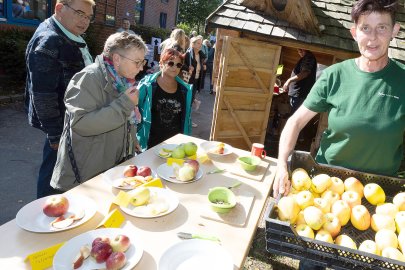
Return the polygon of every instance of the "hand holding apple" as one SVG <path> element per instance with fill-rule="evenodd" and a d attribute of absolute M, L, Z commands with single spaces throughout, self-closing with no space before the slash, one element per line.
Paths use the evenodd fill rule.
<path fill-rule="evenodd" d="M 68 210 L 69 206 L 69 202 L 67 198 L 65 196 L 61 195 L 56 195 L 49 197 L 45 202 L 45 203 L 43 207 L 43 213 L 48 216 L 51 217 L 58 217 L 64 215 Z"/>

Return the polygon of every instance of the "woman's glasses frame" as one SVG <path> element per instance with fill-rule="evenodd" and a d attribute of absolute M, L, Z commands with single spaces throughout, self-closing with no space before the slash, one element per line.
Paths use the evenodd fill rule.
<path fill-rule="evenodd" d="M 138 61 L 131 59 L 123 55 L 118 53 L 118 55 L 119 55 L 124 58 L 130 61 L 135 64 L 137 68 L 143 67 L 146 63 L 147 61 L 146 59 L 142 60 L 138 60 Z"/>

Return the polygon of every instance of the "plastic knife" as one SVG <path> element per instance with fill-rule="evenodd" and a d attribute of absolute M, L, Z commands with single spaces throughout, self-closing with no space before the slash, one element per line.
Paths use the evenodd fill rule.
<path fill-rule="evenodd" d="M 194 234 L 182 232 L 178 232 L 177 235 L 179 238 L 184 240 L 191 239 L 197 239 L 208 240 L 218 242 L 220 242 L 220 239 L 214 236 L 203 235 L 199 234 Z"/>

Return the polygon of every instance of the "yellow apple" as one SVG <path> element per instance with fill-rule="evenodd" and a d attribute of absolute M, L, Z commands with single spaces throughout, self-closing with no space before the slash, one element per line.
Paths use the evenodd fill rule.
<path fill-rule="evenodd" d="M 311 190 L 310 190 L 313 195 L 314 199 L 316 198 L 320 198 L 321 196 L 321 194 L 315 192 Z"/>
<path fill-rule="evenodd" d="M 400 233 L 405 227 L 405 211 L 399 211 L 395 216 L 395 224 L 397 233 Z"/>
<path fill-rule="evenodd" d="M 331 190 L 326 190 L 326 191 L 322 193 L 321 198 L 322 198 L 328 201 L 331 206 L 332 204 L 338 200 L 340 200 L 340 195 L 338 193 Z"/>
<path fill-rule="evenodd" d="M 306 222 L 304 216 L 304 212 L 305 211 L 301 210 L 298 215 L 296 221 L 295 220 L 296 225 L 305 224 L 306 224 Z"/>
<path fill-rule="evenodd" d="M 381 253 L 381 256 L 384 257 L 400 261 L 405 262 L 405 256 L 396 248 L 391 247 L 387 247 L 383 249 Z"/>
<path fill-rule="evenodd" d="M 385 198 L 386 198 L 384 190 L 383 191 L 382 187 L 375 183 L 369 183 L 364 186 L 364 195 L 368 202 L 373 205 L 377 205 L 385 202 Z"/>
<path fill-rule="evenodd" d="M 278 216 L 280 220 L 284 221 L 288 221 L 292 224 L 296 222 L 295 221 L 297 217 L 300 210 L 300 208 L 295 200 L 293 196 L 288 196 L 286 197 L 282 197 L 279 201 L 277 206 L 278 210 Z"/>
<path fill-rule="evenodd" d="M 296 168 L 292 173 L 292 187 L 298 191 L 308 190 L 311 186 L 311 179 L 308 174 L 305 170 L 301 168 Z"/>
<path fill-rule="evenodd" d="M 404 252 L 405 246 L 405 230 L 402 230 L 398 235 L 398 240 L 399 246 L 402 252 Z"/>
<path fill-rule="evenodd" d="M 351 215 L 351 209 L 347 202 L 342 200 L 338 200 L 332 205 L 331 209 L 331 213 L 332 213 L 339 219 L 341 226 L 343 226 L 347 224 L 350 219 Z"/>
<path fill-rule="evenodd" d="M 339 194 L 340 195 L 342 195 L 345 189 L 343 181 L 340 178 L 336 177 L 331 177 L 331 184 L 329 188 L 328 189 Z"/>
<path fill-rule="evenodd" d="M 395 204 L 398 208 L 399 211 L 405 211 L 405 192 L 401 192 L 397 194 L 396 194 L 393 199 L 393 204 Z"/>
<path fill-rule="evenodd" d="M 357 192 L 360 196 L 360 200 L 363 196 L 364 185 L 363 187 L 363 185 L 357 178 L 353 177 L 349 177 L 344 181 L 345 191 L 353 191 Z"/>
<path fill-rule="evenodd" d="M 320 194 L 324 192 L 332 183 L 332 182 L 329 175 L 325 174 L 318 174 L 312 178 L 312 181 L 311 190 L 316 193 Z"/>
<path fill-rule="evenodd" d="M 314 205 L 314 198 L 311 192 L 307 190 L 303 190 L 305 191 L 301 191 L 295 196 L 296 201 L 301 209 L 304 209 L 309 206 Z"/>
<path fill-rule="evenodd" d="M 357 205 L 360 205 L 361 203 L 361 198 L 359 194 L 357 192 L 353 191 L 346 191 L 342 194 L 341 199 L 345 201 L 346 201 L 348 205 L 352 208 Z"/>
<path fill-rule="evenodd" d="M 315 230 L 319 230 L 322 226 L 324 222 L 324 213 L 318 208 L 314 206 L 310 206 L 304 209 L 304 218 L 306 222 L 306 224 Z"/>
<path fill-rule="evenodd" d="M 377 245 L 378 249 L 382 251 L 384 248 L 389 247 L 397 248 L 398 246 L 398 241 L 397 236 L 393 231 L 386 229 L 382 229 L 375 233 L 375 241 Z"/>
<path fill-rule="evenodd" d="M 359 247 L 358 250 L 369 253 L 377 255 L 380 255 L 380 252 L 375 242 L 371 240 L 366 240 L 362 242 Z"/>
<path fill-rule="evenodd" d="M 313 239 L 314 239 L 314 234 L 313 230 L 307 225 L 305 224 L 301 224 L 296 227 L 297 234 L 303 237 L 307 237 Z"/>
<path fill-rule="evenodd" d="M 331 235 L 328 231 L 322 229 L 318 231 L 315 236 L 315 239 L 321 241 L 327 242 L 332 244 L 334 243 L 333 239 Z"/>
<path fill-rule="evenodd" d="M 352 238 L 346 235 L 343 234 L 338 236 L 337 237 L 335 240 L 335 244 L 349 248 L 356 249 L 357 249 L 357 246 L 355 242 L 354 242 Z"/>
<path fill-rule="evenodd" d="M 395 218 L 395 216 L 398 212 L 398 207 L 392 203 L 383 203 L 385 204 L 377 205 L 376 209 L 376 213 L 378 214 L 387 215 L 392 216 L 390 217 Z"/>
<path fill-rule="evenodd" d="M 393 231 L 394 233 L 396 229 L 394 219 L 390 216 L 389 215 L 373 214 L 371 218 L 371 228 L 376 232 L 382 229 L 387 229 Z"/>
<path fill-rule="evenodd" d="M 350 219 L 353 226 L 357 229 L 362 231 L 367 230 L 370 226 L 371 219 L 370 214 L 366 207 L 362 205 L 357 205 L 352 208 L 351 215 L 351 219 Z"/>
<path fill-rule="evenodd" d="M 328 213 L 324 215 L 324 219 L 325 221 L 322 227 L 322 229 L 328 231 L 334 239 L 338 234 L 339 234 L 341 229 L 341 225 L 339 220 L 335 215 L 331 213 Z"/>
<path fill-rule="evenodd" d="M 322 198 L 315 198 L 314 201 L 314 206 L 318 208 L 325 214 L 330 212 L 331 205 L 330 205 L 328 201 Z"/>

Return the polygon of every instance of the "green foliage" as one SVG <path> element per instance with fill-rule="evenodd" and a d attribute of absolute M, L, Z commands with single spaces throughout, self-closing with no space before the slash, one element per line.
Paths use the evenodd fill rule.
<path fill-rule="evenodd" d="M 166 29 L 158 28 L 151 27 L 137 24 L 135 27 L 131 27 L 131 28 L 136 34 L 140 35 L 145 42 L 145 43 L 150 44 L 153 37 L 162 39 L 162 41 L 170 36 L 171 31 Z"/>
<path fill-rule="evenodd" d="M 220 0 L 180 0 L 179 13 L 179 22 L 187 24 L 195 30 L 200 33 L 203 31 L 203 27 L 205 23 L 205 19 L 223 2 Z"/>
<path fill-rule="evenodd" d="M 0 39 L 0 60 L 0 72 L 2 73 L 12 80 L 21 80 L 25 79 L 26 74 L 25 55 L 25 51 L 28 43 L 34 32 L 34 30 L 25 30 L 14 28 L 8 29 L 1 30 Z"/>
<path fill-rule="evenodd" d="M 185 32 L 188 36 L 191 32 L 192 31 L 192 27 L 188 24 L 184 22 L 177 24 L 177 27 L 185 31 Z"/>

